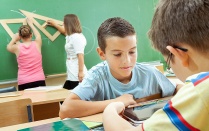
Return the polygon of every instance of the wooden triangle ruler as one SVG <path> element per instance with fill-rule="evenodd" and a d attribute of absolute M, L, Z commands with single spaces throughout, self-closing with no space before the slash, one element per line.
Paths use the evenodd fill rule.
<path fill-rule="evenodd" d="M 36 27 L 40 29 L 51 41 L 54 41 L 60 34 L 60 32 L 58 31 L 55 32 L 54 35 L 52 35 L 45 29 L 47 26 L 47 22 L 45 21 L 50 20 L 52 20 L 56 22 L 57 24 L 62 25 L 63 25 L 63 22 L 58 20 L 57 20 L 47 17 L 36 14 L 22 10 L 20 10 L 25 16 L 30 18 Z M 12 38 L 14 34 L 12 30 L 9 28 L 8 24 L 19 23 L 23 23 L 21 24 L 26 25 L 26 23 L 27 23 L 25 18 L 18 18 L 16 19 L 6 19 L 0 20 L 0 22 L 3 27 L 7 32 L 10 36 Z M 37 19 L 39 19 L 44 21 L 46 22 L 42 25 L 39 24 L 36 20 Z"/>
<path fill-rule="evenodd" d="M 60 32 L 58 31 L 54 33 L 56 34 L 52 35 L 45 29 L 47 25 L 47 21 L 46 23 L 47 20 L 52 20 L 56 22 L 57 24 L 62 25 L 63 25 L 63 21 L 56 20 L 48 17 L 43 16 L 29 12 L 23 10 L 19 10 L 27 17 L 29 17 L 33 22 L 35 26 L 36 24 L 36 27 L 40 29 L 51 41 L 54 41 L 60 34 Z M 34 18 L 45 21 L 46 22 L 42 25 L 39 24 Z"/>
<path fill-rule="evenodd" d="M 16 23 L 23 23 L 21 24 L 26 25 L 26 19 L 24 18 L 20 18 L 22 19 L 8 19 L 0 20 L 0 22 L 3 27 L 7 32 L 10 36 L 12 38 L 14 35 L 13 31 L 11 30 L 7 24 Z"/>

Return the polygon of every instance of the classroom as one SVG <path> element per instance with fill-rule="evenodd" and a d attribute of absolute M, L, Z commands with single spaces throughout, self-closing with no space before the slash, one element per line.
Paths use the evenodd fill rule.
<path fill-rule="evenodd" d="M 131 23 L 136 32 L 137 50 L 137 62 L 150 65 L 155 65 L 165 78 L 176 86 L 183 85 L 183 82 L 176 77 L 172 70 L 167 71 L 167 63 L 164 59 L 163 55 L 152 47 L 151 42 L 147 34 L 151 26 L 153 17 L 158 0 L 133 0 L 129 1 L 125 0 L 90 0 L 86 1 L 80 0 L 70 0 L 66 1 L 60 0 L 23 0 L 19 1 L 15 0 L 1 0 L 3 6 L 0 9 L 0 84 L 0 112 L 7 110 L 6 105 L 9 112 L 13 112 L 14 109 L 18 109 L 20 113 L 1 113 L 0 117 L 0 130 L 16 130 L 20 131 L 35 130 L 62 130 L 66 129 L 71 130 L 88 130 L 93 129 L 104 130 L 102 123 L 103 119 L 101 113 L 79 117 L 79 119 L 74 119 L 66 118 L 62 120 L 59 116 L 60 110 L 63 103 L 72 91 L 62 88 L 68 77 L 66 66 L 66 60 L 69 59 L 65 49 L 65 45 L 67 38 L 59 29 L 49 25 L 49 20 L 56 22 L 59 26 L 66 30 L 63 19 L 66 14 L 75 14 L 79 19 L 81 23 L 82 33 L 86 39 L 86 44 L 83 55 L 84 65 L 88 70 L 102 61 L 97 52 L 98 43 L 97 36 L 98 29 L 105 20 L 114 17 L 120 17 Z M 18 92 L 18 65 L 16 55 L 7 50 L 7 46 L 16 32 L 18 31 L 19 27 L 26 24 L 27 22 L 26 18 L 30 18 L 31 22 L 41 35 L 42 46 L 41 49 L 43 71 L 46 85 L 39 88 L 20 90 Z M 157 105 L 159 101 L 169 100 L 173 97 L 162 98 L 162 94 L 157 93 L 157 94 L 144 97 L 137 100 L 140 106 L 144 105 L 148 107 L 153 105 L 153 101 Z M 1 92 L 5 88 L 16 90 L 11 92 L 1 93 Z M 9 122 L 13 116 L 18 117 L 22 117 L 21 120 L 14 120 Z M 164 106 L 164 104 L 149 108 L 155 110 Z M 31 39 L 36 41 L 36 36 L 32 36 Z M 152 116 L 153 112 L 148 114 Z"/>
<path fill-rule="evenodd" d="M 118 16 L 130 21 L 133 25 L 137 32 L 137 37 L 140 42 L 138 43 L 141 48 L 138 48 L 138 60 L 136 61 L 143 62 L 154 61 L 159 60 L 165 63 L 162 57 L 159 53 L 152 49 L 147 38 L 147 32 L 151 23 L 152 16 L 154 12 L 154 6 L 157 0 L 144 1 L 142 0 L 134 0 L 128 3 L 126 0 L 118 1 L 119 0 L 113 1 L 97 1 L 91 0 L 87 2 L 71 0 L 66 3 L 58 0 L 48 1 L 41 1 L 39 2 L 44 3 L 34 7 L 39 1 L 24 1 L 20 3 L 15 1 L 8 1 L 4 0 L 6 1 L 2 1 L 5 5 L 1 10 L 1 19 L 11 19 L 24 18 L 24 16 L 20 14 L 20 10 L 24 10 L 28 12 L 32 12 L 39 15 L 62 21 L 64 15 L 70 12 L 75 14 L 79 17 L 83 27 L 83 33 L 87 40 L 87 44 L 85 50 L 85 63 L 88 69 L 94 65 L 101 61 L 97 54 L 96 50 L 97 46 L 97 38 L 96 33 L 99 26 L 104 20 L 110 17 Z M 49 40 L 49 38 L 41 32 L 43 43 L 42 51 L 43 59 L 43 65 L 44 73 L 50 80 L 50 76 L 54 77 L 58 74 L 63 74 L 66 72 L 65 61 L 66 56 L 65 52 L 64 47 L 65 40 L 63 35 L 59 35 L 54 41 Z M 12 39 L 2 26 L 0 26 L 1 42 L 0 48 L 1 56 L 2 61 L 0 71 L 2 75 L 0 77 L 0 81 L 7 84 L 14 82 L 17 76 L 17 65 L 15 55 L 11 54 L 6 49 L 5 51 L 7 43 Z M 8 24 L 11 30 L 15 33 L 18 29 L 21 24 Z M 52 34 L 53 34 L 57 31 L 53 28 L 47 27 L 47 31 Z M 41 24 L 45 22 L 44 20 L 35 19 Z M 47 6 L 45 4 L 50 5 L 51 9 L 45 8 Z M 53 84 L 54 79 L 49 81 L 49 84 Z M 59 8 L 59 10 L 52 9 L 54 7 Z M 120 6 L 117 4 L 120 3 Z M 146 12 L 146 15 L 143 14 Z M 136 17 L 135 15 L 140 16 Z"/>

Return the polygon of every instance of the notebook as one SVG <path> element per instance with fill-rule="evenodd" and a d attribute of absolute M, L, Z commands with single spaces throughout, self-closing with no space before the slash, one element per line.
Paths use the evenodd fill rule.
<path fill-rule="evenodd" d="M 59 121 L 46 124 L 41 125 L 28 128 L 26 128 L 18 130 L 19 131 L 88 131 L 91 129 L 88 126 L 83 123 L 84 122 L 78 119 L 72 118 L 74 119 L 67 119 Z"/>
<path fill-rule="evenodd" d="M 32 88 L 26 89 L 23 91 L 34 91 L 41 92 L 45 91 L 46 92 L 50 91 L 54 91 L 58 90 L 63 89 L 63 86 L 61 85 L 57 86 L 43 86 Z"/>

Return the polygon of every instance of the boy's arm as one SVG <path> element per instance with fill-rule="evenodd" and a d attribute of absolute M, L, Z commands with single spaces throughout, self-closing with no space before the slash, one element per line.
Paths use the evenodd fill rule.
<path fill-rule="evenodd" d="M 100 101 L 89 101 L 81 100 L 76 94 L 72 93 L 70 93 L 69 97 L 65 99 L 65 100 L 61 106 L 60 109 L 59 115 L 61 119 L 68 118 L 82 117 L 85 116 L 92 115 L 94 114 L 103 112 L 106 106 L 112 102 L 122 101 L 126 106 L 131 105 L 129 104 L 134 104 L 136 103 L 134 100 L 132 95 L 128 94 L 123 95 L 115 99 Z"/>
<path fill-rule="evenodd" d="M 20 40 L 19 33 L 15 33 L 17 34 L 13 34 L 15 35 L 13 36 L 11 41 L 10 42 L 7 46 L 7 50 L 12 53 L 15 53 L 15 55 L 18 49 L 18 47 L 16 43 Z"/>
<path fill-rule="evenodd" d="M 66 35 L 66 33 L 64 27 L 57 24 L 52 20 L 48 20 L 47 23 L 49 25 L 54 27 L 61 33 L 65 35 Z"/>
<path fill-rule="evenodd" d="M 178 84 L 177 83 L 176 88 L 173 95 L 174 95 L 178 92 L 180 88 L 184 86 L 183 84 Z"/>
<path fill-rule="evenodd" d="M 28 24 L 31 28 L 34 34 L 35 38 L 35 40 L 39 46 L 40 48 L 42 45 L 42 41 L 41 36 L 39 32 L 35 27 L 32 22 L 31 19 L 28 18 L 26 19 Z"/>
<path fill-rule="evenodd" d="M 123 111 L 125 109 L 125 105 L 121 102 L 115 102 L 110 104 L 105 108 L 105 109 L 103 113 L 103 123 L 105 130 L 112 131 L 117 131 L 115 130 L 120 131 L 120 130 L 127 131 L 125 130 L 132 131 L 136 130 L 138 131 L 142 131 L 141 125 L 137 127 L 132 126 L 129 122 L 120 116 L 120 115 Z"/>

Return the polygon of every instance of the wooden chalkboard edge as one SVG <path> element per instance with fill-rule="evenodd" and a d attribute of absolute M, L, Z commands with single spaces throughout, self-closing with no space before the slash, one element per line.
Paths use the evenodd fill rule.
<path fill-rule="evenodd" d="M 46 75 L 46 78 L 54 78 L 58 77 L 67 76 L 67 74 L 65 73 L 61 73 L 63 74 L 58 74 L 50 75 Z"/>
<path fill-rule="evenodd" d="M 46 80 L 48 78 L 55 78 L 64 76 L 68 76 L 67 75 L 66 73 L 61 73 L 63 74 L 59 74 L 47 75 L 45 76 Z M 15 79 L 11 80 L 4 80 L 0 81 L 0 85 L 10 84 L 17 83 L 17 80 Z"/>
<path fill-rule="evenodd" d="M 17 83 L 17 80 L 7 80 L 9 81 L 5 80 L 7 81 L 0 81 L 0 85 L 9 84 Z"/>

